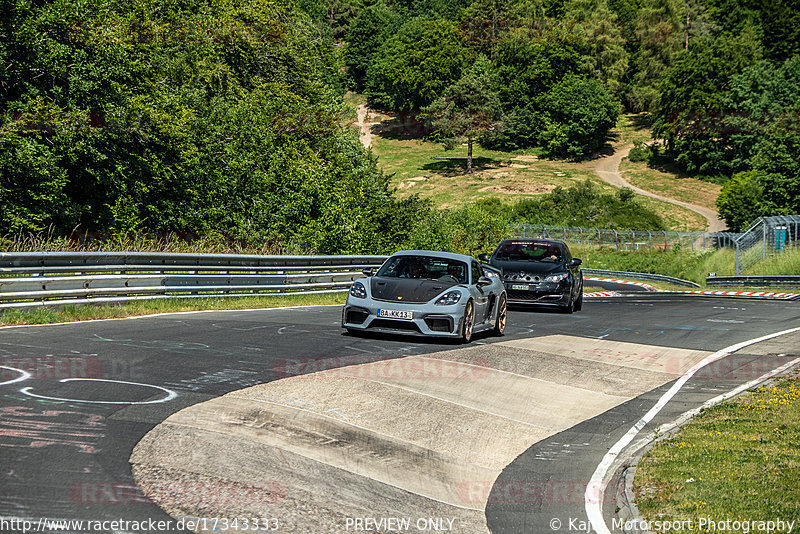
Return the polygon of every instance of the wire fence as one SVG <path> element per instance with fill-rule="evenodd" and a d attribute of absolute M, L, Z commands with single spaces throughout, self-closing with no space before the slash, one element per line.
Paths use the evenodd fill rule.
<path fill-rule="evenodd" d="M 512 226 L 512 232 L 519 238 L 537 238 L 558 239 L 574 245 L 587 246 L 610 247 L 619 250 L 633 250 L 648 249 L 671 250 L 680 249 L 699 250 L 707 250 L 724 246 L 732 246 L 738 234 L 730 233 L 624 230 L 544 225 L 518 224 Z"/>
<path fill-rule="evenodd" d="M 757 262 L 781 253 L 789 247 L 797 245 L 800 232 L 800 215 L 793 215 L 789 216 L 780 216 L 762 217 L 753 222 L 743 233 L 738 235 L 733 244 L 736 250 L 736 274 L 739 275 Z"/>

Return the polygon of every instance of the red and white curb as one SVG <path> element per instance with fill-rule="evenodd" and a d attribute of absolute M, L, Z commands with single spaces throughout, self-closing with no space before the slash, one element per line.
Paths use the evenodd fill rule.
<path fill-rule="evenodd" d="M 741 296 L 755 298 L 794 300 L 800 298 L 800 294 L 792 293 L 757 292 L 749 291 L 728 291 L 690 290 L 686 291 L 680 290 L 670 290 L 662 292 L 675 293 L 707 295 L 730 296 Z"/>
<path fill-rule="evenodd" d="M 593 281 L 608 282 L 631 285 L 642 287 L 649 291 L 658 291 L 658 289 L 646 283 L 627 280 L 611 278 L 589 277 L 585 277 L 584 280 Z"/>
<path fill-rule="evenodd" d="M 800 300 L 800 294 L 796 293 L 785 293 L 750 291 L 726 291 L 704 290 L 660 290 L 646 283 L 612 278 L 586 277 L 583 280 L 590 281 L 609 282 L 622 284 L 633 285 L 645 288 L 649 292 L 688 294 L 711 296 L 743 297 L 780 300 Z M 612 297 L 629 296 L 631 294 L 625 294 L 618 291 L 604 291 L 600 292 L 584 293 L 584 298 Z"/>

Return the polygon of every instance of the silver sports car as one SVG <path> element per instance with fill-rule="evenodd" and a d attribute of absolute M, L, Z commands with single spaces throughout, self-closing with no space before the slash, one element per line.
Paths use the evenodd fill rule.
<path fill-rule="evenodd" d="M 342 325 L 349 333 L 368 332 L 401 333 L 420 335 L 459 338 L 465 343 L 471 340 L 473 333 L 490 330 L 497 335 L 502 335 L 505 329 L 507 309 L 505 289 L 498 271 L 467 255 L 419 250 L 395 252 L 374 274 L 371 270 L 364 270 L 365 277 L 353 282 L 343 310 Z"/>

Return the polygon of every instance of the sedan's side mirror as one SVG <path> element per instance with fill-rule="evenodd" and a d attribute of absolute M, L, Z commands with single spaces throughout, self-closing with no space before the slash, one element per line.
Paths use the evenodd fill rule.
<path fill-rule="evenodd" d="M 486 253 L 482 253 L 478 255 L 478 259 L 483 262 L 486 263 L 490 262 L 489 261 L 489 258 L 487 254 Z"/>
<path fill-rule="evenodd" d="M 573 258 L 571 262 L 570 261 L 570 266 L 579 266 L 582 264 L 582 260 L 577 258 Z"/>
<path fill-rule="evenodd" d="M 362 274 L 363 274 L 368 277 L 374 276 L 375 272 L 374 268 L 366 268 L 362 270 Z"/>
<path fill-rule="evenodd" d="M 492 280 L 489 278 L 485 276 L 481 276 L 478 280 L 476 286 L 481 287 L 492 284 Z"/>

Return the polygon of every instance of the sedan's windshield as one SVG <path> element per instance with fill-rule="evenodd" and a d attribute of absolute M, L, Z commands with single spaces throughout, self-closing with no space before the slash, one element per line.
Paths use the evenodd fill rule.
<path fill-rule="evenodd" d="M 563 247 L 555 243 L 539 242 L 507 241 L 502 243 L 495 252 L 493 258 L 502 261 L 539 261 L 557 263 L 564 261 L 564 252 Z"/>
<path fill-rule="evenodd" d="M 392 257 L 378 270 L 377 276 L 395 278 L 428 279 L 454 283 L 467 283 L 468 268 L 466 263 L 460 261 L 443 258 L 426 256 L 411 256 L 405 255 Z"/>

